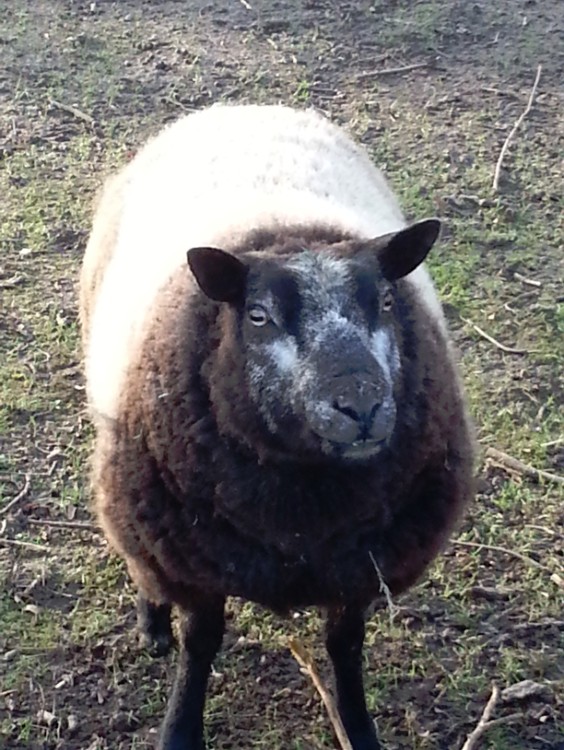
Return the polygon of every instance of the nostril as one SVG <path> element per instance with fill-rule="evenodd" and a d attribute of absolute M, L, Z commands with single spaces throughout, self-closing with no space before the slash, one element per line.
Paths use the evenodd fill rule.
<path fill-rule="evenodd" d="M 359 423 L 369 429 L 373 423 L 381 404 L 378 402 L 367 408 L 358 410 L 352 407 L 347 399 L 341 399 L 337 398 L 332 404 L 333 408 L 348 417 L 354 421 Z"/>
<path fill-rule="evenodd" d="M 374 420 L 379 409 L 381 404 L 378 402 L 373 405 L 373 406 L 368 416 L 367 422 L 370 426 Z"/>
<path fill-rule="evenodd" d="M 354 421 L 361 421 L 361 415 L 354 409 L 347 404 L 345 400 L 336 399 L 333 403 L 333 408 L 342 413 L 350 418 Z"/>

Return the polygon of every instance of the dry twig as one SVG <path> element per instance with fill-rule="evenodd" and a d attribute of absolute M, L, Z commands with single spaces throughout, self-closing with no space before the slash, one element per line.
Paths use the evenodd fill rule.
<path fill-rule="evenodd" d="M 532 353 L 526 350 L 510 347 L 503 344 L 498 341 L 470 320 L 460 315 L 462 321 L 472 327 L 478 334 L 501 350 L 507 353 L 522 355 Z"/>
<path fill-rule="evenodd" d="M 77 530 L 82 530 L 92 532 L 96 532 L 100 530 L 95 525 L 84 522 L 60 521 L 45 519 L 37 519 L 26 517 L 27 523 L 34 525 L 45 526 L 57 528 L 63 528 Z"/>
<path fill-rule="evenodd" d="M 525 524 L 526 527 L 541 531 L 549 535 L 554 536 L 559 536 L 558 532 L 553 529 L 549 528 L 545 526 L 534 524 Z"/>
<path fill-rule="evenodd" d="M 25 276 L 17 274 L 9 278 L 0 281 L 0 289 L 11 289 L 17 286 L 22 283 L 26 280 Z"/>
<path fill-rule="evenodd" d="M 528 278 L 524 276 L 518 272 L 514 272 L 513 276 L 517 280 L 526 285 L 531 286 L 537 288 L 541 288 L 543 283 L 537 280 Z"/>
<path fill-rule="evenodd" d="M 47 552 L 51 551 L 49 547 L 42 545 L 4 537 L 0 537 L 0 543 L 9 546 L 13 546 L 25 548 L 35 550 L 33 551 Z"/>
<path fill-rule="evenodd" d="M 538 481 L 541 478 L 559 484 L 564 484 L 564 477 L 539 469 L 533 467 L 524 463 L 517 459 L 493 447 L 486 448 L 486 457 L 492 459 L 494 463 L 500 467 L 510 471 L 525 475 Z"/>
<path fill-rule="evenodd" d="M 387 605 L 389 611 L 390 623 L 392 623 L 398 611 L 398 607 L 394 604 L 390 590 L 384 579 L 380 569 L 371 551 L 369 551 L 369 555 L 378 577 L 380 586 L 380 592 L 383 593 L 386 599 Z"/>
<path fill-rule="evenodd" d="M 473 750 L 477 747 L 478 743 L 484 734 L 492 727 L 513 722 L 522 718 L 522 713 L 516 713 L 496 719 L 490 719 L 499 701 L 500 693 L 498 686 L 493 683 L 491 695 L 477 724 L 473 731 L 469 734 L 461 750 Z"/>
<path fill-rule="evenodd" d="M 91 126 L 95 126 L 95 121 L 93 117 L 87 114 L 78 108 L 74 106 L 65 104 L 57 100 L 51 98 L 49 101 L 52 106 L 73 115 L 76 118 L 81 120 L 85 122 Z"/>
<path fill-rule="evenodd" d="M 499 552 L 503 553 L 521 560 L 526 563 L 532 566 L 547 572 L 552 572 L 551 569 L 528 556 L 511 549 L 501 546 L 485 544 L 486 543 L 472 542 L 458 539 L 451 541 L 453 545 L 462 546 Z"/>
<path fill-rule="evenodd" d="M 430 63 L 423 62 L 403 66 L 384 68 L 378 70 L 366 71 L 360 73 L 356 76 L 356 80 L 363 80 L 369 78 L 402 73 L 417 69 L 430 67 Z"/>
<path fill-rule="evenodd" d="M 542 448 L 543 447 L 552 447 L 564 443 L 564 437 L 561 437 L 556 439 L 541 443 Z"/>
<path fill-rule="evenodd" d="M 303 670 L 309 675 L 324 704 L 331 722 L 335 731 L 342 750 L 352 750 L 352 746 L 349 740 L 342 722 L 334 699 L 331 693 L 324 684 L 318 672 L 313 658 L 299 640 L 291 638 L 289 642 L 289 647 L 294 657 Z"/>
<path fill-rule="evenodd" d="M 23 487 L 10 502 L 1 509 L 0 510 L 0 516 L 6 515 L 10 510 L 28 495 L 30 488 L 30 476 L 26 473 Z"/>
<path fill-rule="evenodd" d="M 498 192 L 500 175 L 503 160 L 509 145 L 517 130 L 531 109 L 539 82 L 542 69 L 542 65 L 538 65 L 537 71 L 535 79 L 529 98 L 527 105 L 525 109 L 516 122 L 506 139 L 502 147 L 495 169 L 492 187 L 493 192 Z"/>

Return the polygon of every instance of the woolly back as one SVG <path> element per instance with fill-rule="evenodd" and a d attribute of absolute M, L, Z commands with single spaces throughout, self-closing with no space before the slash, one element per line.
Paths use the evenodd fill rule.
<path fill-rule="evenodd" d="M 402 213 L 382 174 L 347 134 L 313 111 L 297 111 L 281 106 L 215 106 L 176 121 L 147 144 L 128 167 L 116 245 L 105 272 L 92 313 L 91 337 L 87 349 L 87 376 L 89 400 L 95 411 L 114 418 L 126 371 L 142 342 L 144 328 L 158 301 L 159 291 L 168 278 L 186 265 L 186 251 L 193 246 L 215 246 L 227 250 L 241 243 L 249 232 L 261 229 L 273 230 L 281 235 L 296 227 L 322 226 L 360 238 L 375 237 L 405 227 Z M 442 314 L 427 272 L 420 267 L 409 276 L 431 313 L 442 321 Z"/>

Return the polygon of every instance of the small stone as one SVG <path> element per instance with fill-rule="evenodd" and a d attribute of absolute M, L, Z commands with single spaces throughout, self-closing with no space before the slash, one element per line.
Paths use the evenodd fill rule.
<path fill-rule="evenodd" d="M 472 587 L 469 592 L 474 599 L 483 599 L 491 601 L 508 599 L 511 594 L 511 590 L 506 588 L 499 587 L 477 586 Z"/>
<path fill-rule="evenodd" d="M 549 699 L 552 695 L 552 691 L 548 685 L 537 683 L 531 680 L 525 680 L 508 687 L 501 691 L 501 698 L 503 702 L 507 702 L 520 701 L 530 699 Z"/>
<path fill-rule="evenodd" d="M 67 718 L 68 731 L 72 733 L 75 732 L 78 727 L 78 718 L 74 714 L 70 714 Z"/>
<path fill-rule="evenodd" d="M 38 723 L 44 725 L 48 727 L 52 726 L 56 720 L 56 716 L 52 713 L 46 710 L 40 710 L 37 714 L 37 719 Z"/>
<path fill-rule="evenodd" d="M 36 616 L 40 615 L 41 609 L 39 606 L 33 604 L 29 604 L 25 606 L 24 605 L 23 610 L 24 612 L 28 612 Z"/>

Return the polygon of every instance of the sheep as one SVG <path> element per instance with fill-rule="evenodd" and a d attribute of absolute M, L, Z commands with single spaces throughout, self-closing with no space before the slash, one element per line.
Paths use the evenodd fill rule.
<path fill-rule="evenodd" d="M 391 189 L 364 149 L 322 115 L 281 106 L 214 106 L 181 118 L 148 142 L 107 186 L 97 208 L 79 282 L 88 405 L 95 428 L 92 482 L 97 517 L 111 546 L 124 558 L 138 590 L 138 624 L 146 644 L 156 653 L 165 653 L 173 642 L 170 618 L 173 604 L 180 612 L 178 670 L 159 739 L 161 750 L 203 750 L 203 714 L 208 676 L 224 635 L 224 605 L 227 596 L 243 597 L 282 613 L 313 605 L 326 612 L 325 643 L 333 667 L 338 708 L 353 750 L 375 750 L 381 746 L 366 706 L 361 662 L 367 612 L 382 597 L 381 578 L 393 597 L 412 586 L 439 552 L 474 492 L 472 427 L 443 312 L 424 262 L 441 228 L 437 218 L 408 224 Z"/>

